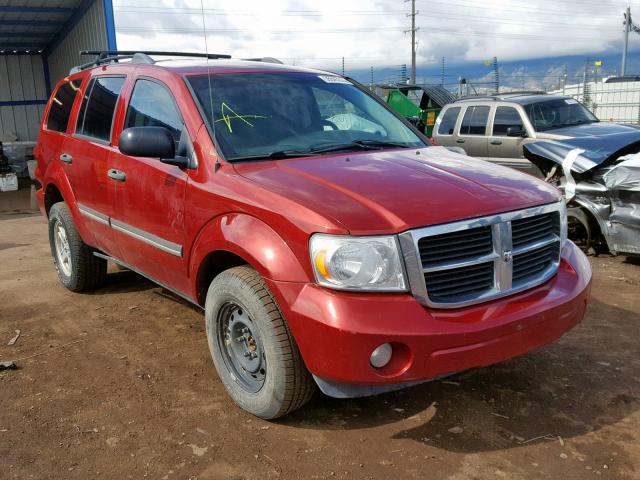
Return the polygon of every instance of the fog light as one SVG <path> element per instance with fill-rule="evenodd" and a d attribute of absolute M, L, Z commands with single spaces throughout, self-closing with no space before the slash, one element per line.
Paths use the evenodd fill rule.
<path fill-rule="evenodd" d="M 392 353 L 392 346 L 388 343 L 384 343 L 376 348 L 372 353 L 370 357 L 370 361 L 371 365 L 375 368 L 381 368 L 388 364 L 391 359 Z"/>

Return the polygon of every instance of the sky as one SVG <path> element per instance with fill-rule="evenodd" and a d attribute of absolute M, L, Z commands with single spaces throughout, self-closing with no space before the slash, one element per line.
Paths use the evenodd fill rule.
<path fill-rule="evenodd" d="M 396 69 L 402 64 L 410 64 L 411 3 L 403 0 L 269 0 L 258 1 L 238 0 L 142 0 L 135 2 L 114 0 L 119 49 L 206 51 L 213 53 L 228 53 L 238 58 L 269 56 L 278 58 L 287 63 L 341 72 L 343 56 L 346 72 L 374 70 L 380 72 Z M 622 47 L 623 11 L 629 3 L 640 24 L 640 0 L 530 0 L 526 2 L 514 0 L 416 0 L 417 16 L 417 64 L 420 71 L 439 69 L 443 56 L 447 67 L 482 65 L 496 55 L 502 64 L 568 56 L 601 56 L 619 54 Z M 631 36 L 630 49 L 640 55 L 640 35 L 635 33 Z M 564 68 L 559 63 L 550 69 Z"/>

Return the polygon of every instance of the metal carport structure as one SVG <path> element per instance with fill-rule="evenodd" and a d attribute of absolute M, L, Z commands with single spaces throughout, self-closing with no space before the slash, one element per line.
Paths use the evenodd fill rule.
<path fill-rule="evenodd" d="M 15 134 L 19 140 L 36 140 L 39 122 L 52 87 L 59 80 L 68 74 L 70 68 L 83 62 L 78 53 L 80 49 L 117 50 L 112 0 L 0 0 L 0 137 Z"/>

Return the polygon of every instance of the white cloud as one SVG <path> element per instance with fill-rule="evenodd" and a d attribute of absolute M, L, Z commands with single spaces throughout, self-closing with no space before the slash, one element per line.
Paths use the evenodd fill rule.
<path fill-rule="evenodd" d="M 233 1 L 203 0 L 206 16 L 208 51 L 218 53 L 230 53 L 235 57 L 273 56 L 290 63 L 339 70 L 344 56 L 347 70 L 365 69 L 369 66 L 394 66 L 410 62 L 409 17 L 410 4 L 401 0 L 327 0 L 321 2 L 306 0 Z M 436 65 L 444 55 L 449 63 L 478 62 L 496 55 L 502 61 L 604 52 L 620 48 L 622 37 L 622 13 L 626 4 L 621 0 L 565 0 L 531 0 L 526 3 L 516 0 L 489 0 L 481 3 L 470 0 L 418 0 L 418 66 Z M 126 49 L 204 51 L 200 0 L 164 0 L 131 2 L 116 1 L 116 20 L 119 48 Z"/>

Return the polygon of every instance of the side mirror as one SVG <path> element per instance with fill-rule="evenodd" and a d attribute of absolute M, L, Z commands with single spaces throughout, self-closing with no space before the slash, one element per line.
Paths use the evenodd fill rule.
<path fill-rule="evenodd" d="M 407 121 L 416 127 L 418 127 L 421 121 L 420 117 L 418 116 L 409 116 L 405 118 Z"/>
<path fill-rule="evenodd" d="M 120 151 L 125 155 L 150 158 L 171 159 L 175 157 L 175 142 L 170 132 L 165 127 L 133 127 L 125 129 L 120 135 L 119 144 Z"/>
<path fill-rule="evenodd" d="M 527 135 L 526 130 L 525 130 L 520 126 L 512 126 L 507 128 L 507 132 L 506 133 L 508 137 L 527 137 Z"/>

